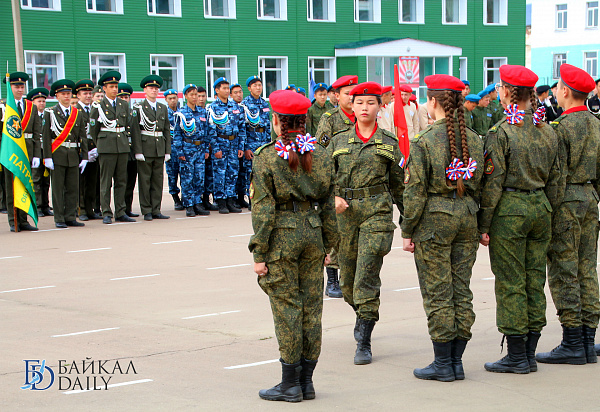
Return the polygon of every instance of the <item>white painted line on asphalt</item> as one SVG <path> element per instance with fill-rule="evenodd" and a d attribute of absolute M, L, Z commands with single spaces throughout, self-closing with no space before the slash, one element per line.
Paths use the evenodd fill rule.
<path fill-rule="evenodd" d="M 114 327 L 116 328 L 109 328 L 94 330 L 78 332 L 65 334 L 57 335 L 53 335 L 50 337 L 59 337 L 72 336 L 84 334 L 93 333 L 104 331 L 113 330 L 119 329 L 119 327 Z"/>
<path fill-rule="evenodd" d="M 254 234 L 244 234 L 240 235 L 234 235 L 228 236 L 231 238 L 240 237 L 244 237 L 251 236 Z"/>
<path fill-rule="evenodd" d="M 206 268 L 206 270 L 213 270 L 220 269 L 231 268 L 238 267 L 249 266 L 252 264 L 248 263 L 246 264 L 241 264 L 226 266 L 218 267 Z"/>
<path fill-rule="evenodd" d="M 168 241 L 152 243 L 153 245 L 168 244 L 176 243 L 189 242 L 194 241 L 192 240 L 176 240 L 174 241 Z"/>
<path fill-rule="evenodd" d="M 401 249 L 404 247 L 400 246 L 396 246 L 398 247 L 393 247 L 391 248 L 392 250 L 397 249 Z"/>
<path fill-rule="evenodd" d="M 403 288 L 395 290 L 392 290 L 397 292 L 401 291 L 405 291 L 414 290 L 420 289 L 420 287 L 411 287 L 407 288 Z"/>
<path fill-rule="evenodd" d="M 156 276 L 160 276 L 160 274 L 152 274 L 148 275 L 144 275 L 134 276 L 127 277 L 115 278 L 109 279 L 112 281 L 117 280 L 121 280 L 139 278 L 152 277 Z"/>
<path fill-rule="evenodd" d="M 325 298 L 322 300 L 326 301 L 331 300 L 335 300 L 339 298 Z"/>
<path fill-rule="evenodd" d="M 49 229 L 39 230 L 33 233 L 47 232 L 52 231 L 61 231 L 71 229 L 67 227 L 68 228 L 59 228 Z"/>
<path fill-rule="evenodd" d="M 42 287 L 36 287 L 20 289 L 4 291 L 0 291 L 0 293 L 8 293 L 15 292 L 33 290 L 40 289 L 53 288 L 57 286 L 44 286 Z"/>
<path fill-rule="evenodd" d="M 229 369 L 229 370 L 249 367 L 262 365 L 272 363 L 279 362 L 279 359 L 273 359 L 271 360 L 270 360 L 258 362 L 247 364 L 238 365 L 226 367 L 223 368 L 225 369 Z"/>
<path fill-rule="evenodd" d="M 238 213 L 242 215 L 248 214 L 251 214 L 251 212 L 241 212 L 243 213 Z"/>
<path fill-rule="evenodd" d="M 495 280 L 495 277 L 488 277 L 487 278 L 483 278 L 480 280 Z"/>
<path fill-rule="evenodd" d="M 106 250 L 110 250 L 113 248 L 109 247 L 104 247 L 106 248 L 87 249 L 83 250 L 79 250 L 67 251 L 67 253 L 77 253 L 84 252 L 97 251 Z"/>
<path fill-rule="evenodd" d="M 141 380 L 131 381 L 113 384 L 106 385 L 105 389 L 129 385 L 142 383 L 151 382 L 154 380 L 150 379 L 143 379 Z M 81 393 L 94 391 L 93 390 L 95 389 L 86 389 L 82 390 L 78 390 L 66 391 L 62 393 L 66 395 Z M 105 387 L 103 387 L 98 388 L 101 389 Z"/>
<path fill-rule="evenodd" d="M 207 218 L 210 216 L 194 216 L 190 217 L 185 217 L 175 218 L 175 220 L 184 220 L 196 218 Z"/>
<path fill-rule="evenodd" d="M 21 258 L 24 256 L 10 256 L 6 257 L 0 257 L 0 260 L 9 259 Z"/>
<path fill-rule="evenodd" d="M 116 222 L 111 225 L 115 226 L 113 225 L 119 225 L 130 224 L 143 223 L 139 221 L 134 221 L 136 222 Z"/>
<path fill-rule="evenodd" d="M 181 318 L 184 319 L 184 320 L 198 318 L 214 316 L 241 312 L 241 310 L 232 310 L 234 311 L 230 311 L 214 313 L 199 315 Z"/>

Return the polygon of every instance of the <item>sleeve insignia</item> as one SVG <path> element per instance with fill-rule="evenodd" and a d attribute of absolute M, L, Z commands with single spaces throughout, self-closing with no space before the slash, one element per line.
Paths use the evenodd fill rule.
<path fill-rule="evenodd" d="M 405 173 L 404 184 L 408 184 L 411 176 L 410 171 L 408 166 L 406 166 L 404 170 L 405 170 Z"/>
<path fill-rule="evenodd" d="M 251 181 L 249 188 L 249 195 L 250 199 L 252 199 L 254 195 L 254 187 L 252 182 Z"/>
<path fill-rule="evenodd" d="M 91 118 L 93 119 L 90 119 L 90 126 L 93 126 L 91 127 L 95 126 L 95 119 Z M 45 123 L 45 120 L 44 121 Z"/>
<path fill-rule="evenodd" d="M 491 174 L 494 170 L 494 165 L 492 159 L 487 159 L 487 160 L 485 163 L 485 174 Z"/>

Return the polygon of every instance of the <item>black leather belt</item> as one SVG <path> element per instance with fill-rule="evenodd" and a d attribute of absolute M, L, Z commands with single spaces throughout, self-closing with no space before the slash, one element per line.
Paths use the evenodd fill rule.
<path fill-rule="evenodd" d="M 388 192 L 387 186 L 383 184 L 373 186 L 364 188 L 353 189 L 351 188 L 342 188 L 338 189 L 337 195 L 347 200 L 360 199 L 376 196 Z"/>
<path fill-rule="evenodd" d="M 507 192 L 512 192 L 529 194 L 533 194 L 543 189 L 544 188 L 539 188 L 531 190 L 525 190 L 516 188 L 504 187 L 503 190 Z"/>
<path fill-rule="evenodd" d="M 294 201 L 290 200 L 290 201 L 284 203 L 276 204 L 276 210 L 283 211 L 291 211 L 295 212 L 302 211 L 307 211 L 312 209 L 317 210 L 319 206 L 319 202 L 309 201 Z"/>
<path fill-rule="evenodd" d="M 221 138 L 225 139 L 230 140 L 230 141 L 235 139 L 236 136 L 234 135 L 218 135 L 219 138 Z"/>
<path fill-rule="evenodd" d="M 193 144 L 197 146 L 202 144 L 204 142 L 200 140 L 194 140 L 186 138 L 183 139 L 183 140 L 188 143 Z"/>

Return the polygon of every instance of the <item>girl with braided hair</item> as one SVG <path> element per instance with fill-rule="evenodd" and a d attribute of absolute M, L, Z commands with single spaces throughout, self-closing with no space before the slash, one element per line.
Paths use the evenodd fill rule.
<path fill-rule="evenodd" d="M 497 308 L 496 321 L 498 329 L 507 341 L 508 354 L 499 361 L 485 364 L 485 370 L 492 372 L 507 372 L 524 374 L 537 371 L 535 352 L 542 328 L 546 325 L 546 302 L 544 288 L 546 276 L 546 256 L 551 238 L 551 214 L 560 204 L 565 183 L 560 170 L 558 138 L 550 126 L 545 125 L 543 107 L 537 110 L 537 100 L 533 88 L 539 77 L 523 66 L 502 65 L 500 69 L 501 82 L 498 86 L 499 95 L 505 109 L 506 119 L 499 122 L 489 130 L 485 144 L 486 153 L 483 184 L 478 222 L 482 245 L 489 246 L 491 269 L 495 276 L 495 288 Z"/>
<path fill-rule="evenodd" d="M 278 139 L 255 150 L 250 191 L 252 206 L 252 221 L 254 233 L 248 246 L 254 257 L 254 268 L 260 286 L 269 297 L 272 310 L 282 366 L 282 382 L 270 389 L 261 390 L 258 395 L 265 400 L 296 402 L 315 398 L 312 376 L 321 350 L 323 289 L 323 266 L 330 262 L 326 251 L 338 245 L 333 192 L 333 170 L 331 158 L 312 136 L 305 134 L 306 113 L 311 104 L 306 97 L 289 90 L 273 92 L 269 97 L 273 113 L 273 127 Z"/>
<path fill-rule="evenodd" d="M 436 380 L 447 382 L 464 379 L 462 355 L 471 336 L 471 328 L 475 319 L 472 303 L 472 293 L 469 286 L 478 247 L 477 215 L 479 195 L 483 173 L 483 143 L 477 134 L 465 126 L 462 91 L 465 87 L 463 82 L 454 77 L 446 75 L 435 75 L 424 78 L 427 85 L 427 108 L 430 115 L 435 121 L 426 131 L 411 140 L 411 153 L 405 169 L 404 216 L 401 227 L 405 251 L 414 253 L 424 308 L 427 315 L 429 332 L 433 345 L 435 360 L 428 367 L 413 370 L 416 378 Z"/>

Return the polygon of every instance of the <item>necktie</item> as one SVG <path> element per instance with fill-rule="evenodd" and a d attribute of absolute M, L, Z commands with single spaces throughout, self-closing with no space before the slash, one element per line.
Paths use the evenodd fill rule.
<path fill-rule="evenodd" d="M 113 108 L 117 109 L 116 108 L 116 100 L 114 100 L 113 103 Z"/>
<path fill-rule="evenodd" d="M 89 107 L 85 106 L 87 107 L 85 109 L 88 114 L 90 112 Z"/>
<path fill-rule="evenodd" d="M 19 115 L 22 119 L 23 116 L 23 113 L 21 103 L 21 101 L 20 101 L 18 102 L 17 103 L 17 104 Z"/>
<path fill-rule="evenodd" d="M 70 113 L 70 110 L 67 108 L 65 112 L 65 117 L 68 118 Z"/>

